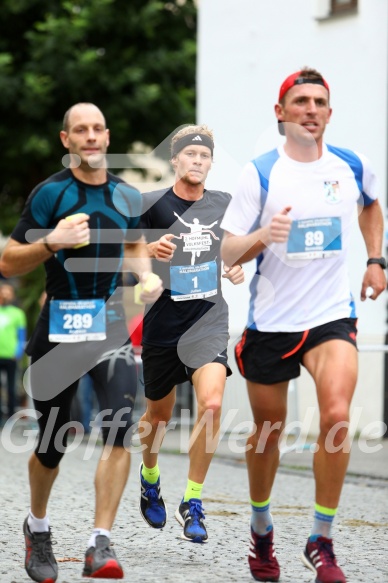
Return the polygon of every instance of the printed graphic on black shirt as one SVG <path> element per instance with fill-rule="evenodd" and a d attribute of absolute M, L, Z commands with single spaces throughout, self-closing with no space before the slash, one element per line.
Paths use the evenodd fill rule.
<path fill-rule="evenodd" d="M 186 223 L 175 211 L 174 214 L 181 223 L 190 229 L 190 233 L 181 233 L 179 237 L 175 237 L 183 240 L 184 244 L 183 248 L 183 252 L 189 252 L 192 254 L 191 259 L 191 265 L 195 265 L 196 259 L 200 257 L 201 252 L 205 251 L 209 251 L 212 244 L 212 238 L 218 241 L 219 239 L 211 229 L 211 228 L 219 222 L 215 221 L 209 225 L 201 225 L 198 218 L 193 218 L 193 223 Z"/>
<path fill-rule="evenodd" d="M 191 259 L 190 265 L 171 265 L 170 270 L 171 298 L 175 301 L 191 300 L 208 298 L 217 294 L 217 265 L 215 261 L 200 262 L 201 253 L 205 252 L 210 250 L 214 240 L 219 241 L 219 239 L 211 229 L 219 222 L 217 220 L 208 225 L 200 224 L 199 218 L 193 218 L 191 223 L 187 222 L 174 211 L 174 216 L 186 227 L 191 231 L 188 233 L 182 233 L 174 238 L 182 240 L 183 244 L 182 253 L 191 253 Z"/>

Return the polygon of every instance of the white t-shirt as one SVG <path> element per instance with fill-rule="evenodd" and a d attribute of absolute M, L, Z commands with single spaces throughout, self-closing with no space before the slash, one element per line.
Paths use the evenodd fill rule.
<path fill-rule="evenodd" d="M 237 190 L 228 207 L 221 225 L 223 229 L 235 235 L 245 235 L 269 223 L 274 215 L 287 206 L 292 206 L 289 215 L 293 220 L 291 233 L 287 243 L 271 243 L 257 258 L 257 271 L 250 285 L 251 296 L 247 326 L 261 331 L 276 332 L 302 331 L 341 318 L 356 317 L 354 300 L 350 290 L 346 264 L 351 229 L 358 220 L 358 212 L 377 198 L 376 178 L 366 157 L 348 150 L 325 145 L 320 160 L 309 163 L 301 163 L 289 158 L 281 147 L 261 156 L 245 166 Z"/>

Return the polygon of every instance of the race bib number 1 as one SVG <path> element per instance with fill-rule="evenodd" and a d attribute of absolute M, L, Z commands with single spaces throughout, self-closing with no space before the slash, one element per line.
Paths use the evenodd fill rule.
<path fill-rule="evenodd" d="M 106 339 L 106 330 L 105 303 L 103 299 L 93 299 L 89 300 L 51 300 L 50 305 L 49 336 L 49 341 L 54 342 L 62 342 L 71 343 L 87 341 L 98 341 Z"/>
<path fill-rule="evenodd" d="M 213 296 L 217 294 L 217 265 L 215 261 L 211 261 L 202 264 L 186 266 L 170 266 L 170 277 L 171 299 L 175 301 L 191 300 L 196 299 L 202 299 Z"/>
<path fill-rule="evenodd" d="M 341 236 L 341 217 L 330 217 L 326 218 L 316 218 L 293 221 L 287 245 L 287 259 L 308 259 L 325 258 L 337 255 L 341 252 L 342 247 Z"/>

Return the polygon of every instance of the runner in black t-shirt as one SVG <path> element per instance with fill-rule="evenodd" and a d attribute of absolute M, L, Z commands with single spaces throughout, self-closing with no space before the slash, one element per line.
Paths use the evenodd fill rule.
<path fill-rule="evenodd" d="M 128 336 L 122 299 L 122 271 L 128 268 L 137 273 L 141 281 L 147 281 L 151 268 L 146 246 L 137 228 L 141 207 L 141 196 L 139 192 L 106 171 L 105 154 L 110 140 L 103 113 L 91 103 L 75 104 L 65 115 L 63 130 L 60 135 L 64 147 L 69 150 L 71 167 L 52 176 L 34 189 L 3 253 L 0 270 L 8 277 L 30 272 L 41 263 L 45 265 L 47 299 L 27 349 L 31 358 L 30 375 L 31 389 L 40 429 L 38 444 L 29 461 L 29 477 L 31 494 L 31 509 L 23 527 L 26 545 L 25 567 L 29 576 L 37 582 L 57 580 L 58 569 L 51 545 L 51 532 L 46 511 L 51 489 L 59 470 L 59 464 L 65 450 L 71 403 L 81 376 L 88 371 L 92 377 L 99 403 L 104 447 L 95 478 L 96 500 L 94 528 L 85 557 L 84 576 L 111 578 L 123 578 L 123 570 L 110 546 L 110 533 L 129 471 L 130 455 L 127 449 L 137 382 L 132 347 Z M 153 301 L 161 294 L 161 283 L 158 279 L 149 292 L 141 294 L 144 302 Z"/>
<path fill-rule="evenodd" d="M 221 292 L 221 275 L 235 284 L 244 281 L 244 273 L 240 265 L 232 267 L 222 266 L 220 258 L 220 245 L 223 233 L 220 224 L 230 199 L 230 194 L 204 189 L 204 183 L 211 167 L 214 144 L 212 132 L 205 126 L 187 126 L 174 135 L 171 144 L 175 183 L 172 188 L 144 194 L 141 225 L 146 234 L 150 256 L 158 260 L 154 262 L 154 270 L 161 278 L 165 288 L 161 297 L 145 313 L 143 329 L 143 366 L 147 409 L 141 420 L 152 425 L 151 433 L 144 432 L 140 437 L 145 446 L 140 470 L 141 486 L 140 511 L 146 522 L 154 528 L 162 528 L 166 521 L 166 509 L 160 490 L 157 443 L 161 443 L 164 432 L 163 423 L 170 421 L 175 401 L 175 386 L 188 380 L 193 384 L 197 403 L 197 418 L 193 430 L 190 451 L 190 464 L 186 491 L 174 516 L 183 527 L 182 538 L 194 542 L 206 542 L 208 538 L 201 499 L 202 488 L 216 445 L 215 438 L 219 430 L 222 400 L 226 378 L 231 372 L 227 362 L 228 328 L 228 308 Z"/>

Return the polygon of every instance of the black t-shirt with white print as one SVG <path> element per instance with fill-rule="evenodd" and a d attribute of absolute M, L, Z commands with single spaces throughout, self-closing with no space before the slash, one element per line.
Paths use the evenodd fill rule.
<path fill-rule="evenodd" d="M 143 342 L 150 345 L 163 346 L 175 346 L 179 341 L 188 343 L 213 336 L 228 334 L 228 308 L 221 291 L 221 268 L 220 247 L 223 234 L 220 224 L 231 198 L 230 194 L 224 192 L 205 190 L 202 198 L 197 201 L 187 201 L 177 196 L 172 188 L 143 194 L 143 212 L 140 223 L 148 242 L 156 241 L 163 235 L 169 233 L 174 235 L 172 241 L 177 247 L 170 262 L 153 261 L 153 271 L 161 277 L 165 290 L 155 304 L 146 310 L 143 329 Z"/>

